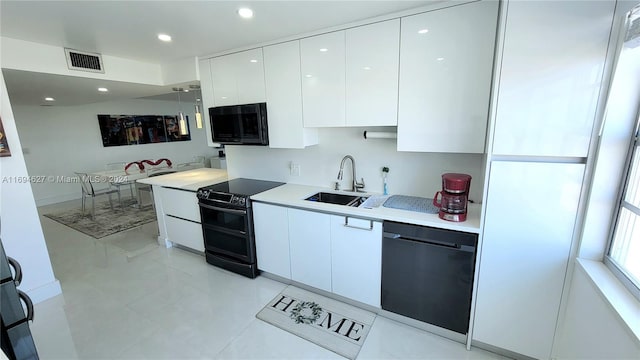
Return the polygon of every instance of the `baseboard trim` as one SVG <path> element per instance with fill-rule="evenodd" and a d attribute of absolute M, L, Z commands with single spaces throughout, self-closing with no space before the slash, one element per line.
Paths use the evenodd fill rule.
<path fill-rule="evenodd" d="M 55 281 L 39 287 L 26 291 L 27 294 L 34 304 L 44 301 L 58 295 L 62 294 L 62 291 L 60 283 L 57 279 Z"/>
<path fill-rule="evenodd" d="M 77 196 L 78 194 L 73 193 L 75 194 L 66 194 L 47 197 L 36 199 L 35 198 L 36 206 L 38 207 L 46 205 L 56 204 L 59 203 L 74 200 L 79 200 L 82 198 Z"/>
<path fill-rule="evenodd" d="M 481 342 L 476 340 L 472 340 L 471 343 L 472 346 L 487 351 L 513 359 L 522 360 L 536 360 L 536 359 L 528 356 L 511 351 L 498 347 Z"/>

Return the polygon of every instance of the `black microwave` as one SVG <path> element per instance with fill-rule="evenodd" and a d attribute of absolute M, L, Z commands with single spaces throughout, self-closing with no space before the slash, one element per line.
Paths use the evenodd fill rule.
<path fill-rule="evenodd" d="M 228 145 L 268 145 L 268 132 L 266 103 L 250 104 L 223 106 L 209 108 L 210 123 L 212 132 L 212 142 Z"/>

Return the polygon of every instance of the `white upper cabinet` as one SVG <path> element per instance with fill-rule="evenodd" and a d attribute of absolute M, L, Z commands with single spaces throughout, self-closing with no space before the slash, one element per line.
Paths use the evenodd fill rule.
<path fill-rule="evenodd" d="M 238 90 L 235 72 L 236 64 L 236 60 L 234 55 L 228 55 L 211 59 L 211 71 L 214 99 L 213 106 L 221 106 L 238 104 Z"/>
<path fill-rule="evenodd" d="M 493 149 L 494 154 L 511 155 L 562 156 L 586 157 L 594 121 L 615 4 L 611 1 L 563 2 L 512 1 L 507 4 L 508 8 L 501 69 Z"/>
<path fill-rule="evenodd" d="M 401 36 L 398 123 L 398 151 L 406 151 L 476 153 L 484 153 L 491 86 L 498 7 L 498 1 L 484 1 L 461 5 L 402 18 Z"/>
<path fill-rule="evenodd" d="M 263 52 L 261 48 L 241 52 L 233 55 L 237 58 L 236 71 L 236 75 L 238 91 L 238 100 L 239 104 L 257 103 L 266 101 L 265 90 L 265 83 L 263 57 Z"/>
<path fill-rule="evenodd" d="M 267 106 L 269 138 L 269 148 L 302 148 L 306 146 L 318 144 L 318 129 L 305 129 L 303 122 L 301 73 L 300 66 L 300 42 L 296 40 L 263 48 L 264 58 L 264 68 Z"/>
<path fill-rule="evenodd" d="M 212 78 L 210 63 L 211 63 L 211 59 L 201 59 L 198 64 L 199 68 L 202 103 L 202 113 L 207 142 L 208 146 L 218 146 L 212 140 L 212 134 L 209 115 L 208 108 L 214 106 L 214 98 Z"/>
<path fill-rule="evenodd" d="M 266 101 L 262 48 L 258 48 L 218 57 L 211 59 L 211 69 L 213 86 L 214 102 L 214 106 L 220 106 L 264 102 Z"/>
<path fill-rule="evenodd" d="M 397 126 L 397 120 L 399 56 L 400 32 L 400 19 L 396 19 L 354 28 L 346 30 L 346 126 Z"/>
<path fill-rule="evenodd" d="M 345 126 L 345 31 L 338 31 L 300 40 L 300 51 L 302 82 L 303 110 L 304 126 L 309 127 L 330 127 Z"/>

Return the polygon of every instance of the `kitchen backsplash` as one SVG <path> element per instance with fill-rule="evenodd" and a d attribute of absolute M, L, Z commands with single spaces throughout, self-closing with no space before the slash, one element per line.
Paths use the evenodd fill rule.
<path fill-rule="evenodd" d="M 319 144 L 303 149 L 273 149 L 262 146 L 226 146 L 228 172 L 230 177 L 244 177 L 326 187 L 333 187 L 343 156 L 349 154 L 355 158 L 357 179 L 364 178 L 367 192 L 383 193 L 382 167 L 389 166 L 388 183 L 389 193 L 426 197 L 431 198 L 437 190 L 441 190 L 441 174 L 448 172 L 461 172 L 472 176 L 470 199 L 480 203 L 482 195 L 484 155 L 480 154 L 397 152 L 395 139 L 363 139 L 363 131 L 394 131 L 395 128 L 384 127 L 378 128 L 319 128 Z M 351 163 L 346 163 L 340 189 L 350 189 L 351 177 Z M 300 165 L 300 176 L 292 175 L 291 167 L 292 163 Z"/>

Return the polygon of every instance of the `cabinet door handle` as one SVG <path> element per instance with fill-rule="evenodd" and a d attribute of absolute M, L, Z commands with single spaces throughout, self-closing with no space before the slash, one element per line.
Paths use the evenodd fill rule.
<path fill-rule="evenodd" d="M 21 267 L 18 261 L 10 257 L 7 257 L 8 262 L 14 269 L 15 274 L 14 277 L 14 282 L 17 287 L 21 282 L 22 278 L 22 272 Z"/>
<path fill-rule="evenodd" d="M 23 300 L 27 307 L 27 320 L 32 321 L 33 321 L 34 315 L 34 308 L 33 303 L 29 296 L 21 290 L 17 290 L 19 297 Z"/>
<path fill-rule="evenodd" d="M 234 214 L 241 215 L 246 215 L 248 211 L 244 210 L 238 210 L 227 208 L 220 207 L 208 205 L 202 203 L 198 203 L 200 207 L 212 210 Z"/>
<path fill-rule="evenodd" d="M 346 227 L 363 230 L 372 231 L 373 229 L 373 221 L 371 220 L 369 220 L 369 227 L 364 227 L 356 226 L 349 224 L 349 217 L 345 217 L 345 221 L 344 226 Z"/>

